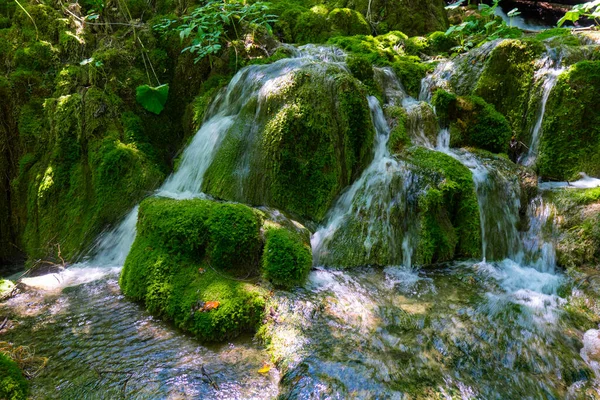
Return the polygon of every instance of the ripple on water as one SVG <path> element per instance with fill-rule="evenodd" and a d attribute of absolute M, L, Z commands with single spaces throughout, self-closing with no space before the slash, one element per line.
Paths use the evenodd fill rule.
<path fill-rule="evenodd" d="M 205 346 L 145 312 L 140 306 L 124 299 L 118 288 L 118 268 L 102 275 L 92 270 L 95 278 L 75 276 L 86 271 L 72 272 L 63 280 L 46 277 L 45 282 L 74 282 L 77 286 L 62 283 L 50 288 L 39 285 L 44 289 L 31 289 L 0 305 L 2 312 L 13 316 L 15 327 L 4 334 L 2 339 L 33 347 L 37 355 L 50 358 L 48 366 L 32 383 L 32 396 L 37 399 L 53 398 L 76 399 L 155 399 L 159 398 L 180 399 L 212 398 L 217 399 L 271 399 L 278 394 L 279 373 L 275 368 L 263 376 L 257 372 L 269 358 L 263 348 L 246 337 L 224 345 Z M 202 366 L 218 385 L 218 391 L 202 373 Z"/>

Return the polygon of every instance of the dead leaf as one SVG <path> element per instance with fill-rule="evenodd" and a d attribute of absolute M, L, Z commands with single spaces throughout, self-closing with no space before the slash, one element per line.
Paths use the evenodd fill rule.
<path fill-rule="evenodd" d="M 216 301 L 209 301 L 205 303 L 204 304 L 199 311 L 202 312 L 207 312 L 217 308 L 220 306 L 220 302 Z"/>
<path fill-rule="evenodd" d="M 262 368 L 258 370 L 259 373 L 264 374 L 268 373 L 271 369 L 272 368 L 270 364 L 268 362 L 264 362 Z"/>

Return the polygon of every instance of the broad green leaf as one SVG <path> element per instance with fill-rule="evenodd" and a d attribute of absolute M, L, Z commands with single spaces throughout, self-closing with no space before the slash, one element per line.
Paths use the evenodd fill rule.
<path fill-rule="evenodd" d="M 169 84 L 164 84 L 157 87 L 152 87 L 145 85 L 138 86 L 136 90 L 136 101 L 147 110 L 157 115 L 161 113 L 167 100 L 169 89 Z"/>

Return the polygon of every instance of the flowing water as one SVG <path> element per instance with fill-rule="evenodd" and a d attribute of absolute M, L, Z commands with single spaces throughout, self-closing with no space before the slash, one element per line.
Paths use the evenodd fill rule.
<path fill-rule="evenodd" d="M 526 155 L 518 161 L 522 164 L 528 166 L 534 165 L 539 153 L 539 147 L 541 136 L 543 132 L 543 125 L 547 102 L 553 89 L 558 81 L 559 76 L 566 70 L 561 66 L 562 62 L 561 53 L 549 49 L 546 56 L 540 61 L 541 67 L 537 71 L 535 75 L 535 79 L 538 83 L 541 91 L 540 101 L 534 125 L 531 132 L 531 140 Z"/>
<path fill-rule="evenodd" d="M 583 349 L 580 333 L 570 327 L 560 290 L 569 281 L 556 271 L 554 210 L 539 197 L 522 206 L 518 178 L 498 159 L 450 147 L 449 131 L 429 127 L 434 112 L 429 104 L 432 90 L 449 82 L 459 66 L 447 62 L 424 80 L 420 101 L 410 98 L 390 69 L 376 69 L 376 78 L 384 89 L 383 106 L 374 96 L 368 99 L 376 134 L 373 160 L 358 179 L 342 194 L 312 238 L 315 268 L 305 286 L 290 292 L 275 292 L 267 328 L 271 341 L 267 350 L 246 337 L 219 346 L 205 346 L 145 312 L 142 307 L 123 298 L 118 287 L 118 274 L 135 236 L 136 208 L 132 210 L 114 230 L 98 238 L 92 257 L 60 274 L 24 279 L 29 288 L 0 306 L 1 313 L 11 316 L 11 324 L 2 339 L 34 347 L 38 355 L 51 358 L 47 367 L 33 382 L 34 398 L 96 399 L 265 398 L 401 398 L 524 399 L 575 398 L 588 387 L 598 366 L 587 359 L 595 337 L 589 336 Z M 424 181 L 408 162 L 391 155 L 387 147 L 390 131 L 384 112 L 388 106 L 402 106 L 407 112 L 412 143 L 453 156 L 472 171 L 481 217 L 483 259 L 451 263 L 418 270 L 412 261 L 416 235 L 415 206 Z M 213 102 L 203 125 L 184 152 L 178 170 L 157 190 L 157 195 L 178 198 L 201 197 L 203 178 L 226 132 L 235 124 L 246 102 L 257 101 L 285 86 L 292 73 L 308 65 L 323 63 L 345 70 L 343 51 L 307 45 L 294 51 L 294 58 L 241 70 Z M 381 268 L 359 267 L 347 271 L 321 266 L 379 265 L 376 254 L 398 265 Z M 555 72 L 541 74 L 543 93 L 539 119 L 543 118 L 548 82 Z M 261 375 L 258 370 L 272 356 L 279 360 L 278 368 Z M 486 57 L 496 44 L 491 44 L 464 58 L 467 65 L 473 57 Z M 519 230 L 522 208 L 526 209 L 527 226 Z M 245 156 L 241 158 L 239 171 L 244 171 Z"/>

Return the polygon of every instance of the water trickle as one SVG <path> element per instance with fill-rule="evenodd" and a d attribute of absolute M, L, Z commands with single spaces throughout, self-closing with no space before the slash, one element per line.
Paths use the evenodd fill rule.
<path fill-rule="evenodd" d="M 536 161 L 539 151 L 540 140 L 543 132 L 543 125 L 547 102 L 553 89 L 558 81 L 558 79 L 565 70 L 561 65 L 562 58 L 560 54 L 548 48 L 547 54 L 540 62 L 541 67 L 535 74 L 535 79 L 539 84 L 541 95 L 535 122 L 531 132 L 531 140 L 527 154 L 520 159 L 519 163 L 528 166 L 532 166 Z"/>
<path fill-rule="evenodd" d="M 332 252 L 336 252 L 336 247 L 344 246 L 346 241 L 350 239 L 345 237 L 346 233 L 350 235 L 358 234 L 364 239 L 362 245 L 364 251 L 363 256 L 366 260 L 370 259 L 370 253 L 374 246 L 389 246 L 389 251 L 399 251 L 400 247 L 392 225 L 392 220 L 397 204 L 402 201 L 386 190 L 392 185 L 392 181 L 405 166 L 390 156 L 387 146 L 390 131 L 379 101 L 374 97 L 369 97 L 369 104 L 374 125 L 376 132 L 373 161 L 356 181 L 344 192 L 328 215 L 326 223 L 314 233 L 311 239 L 315 264 L 337 262 L 332 259 Z M 349 225 L 354 221 L 364 221 L 368 232 L 350 232 Z M 373 222 L 379 220 L 379 225 Z"/>

